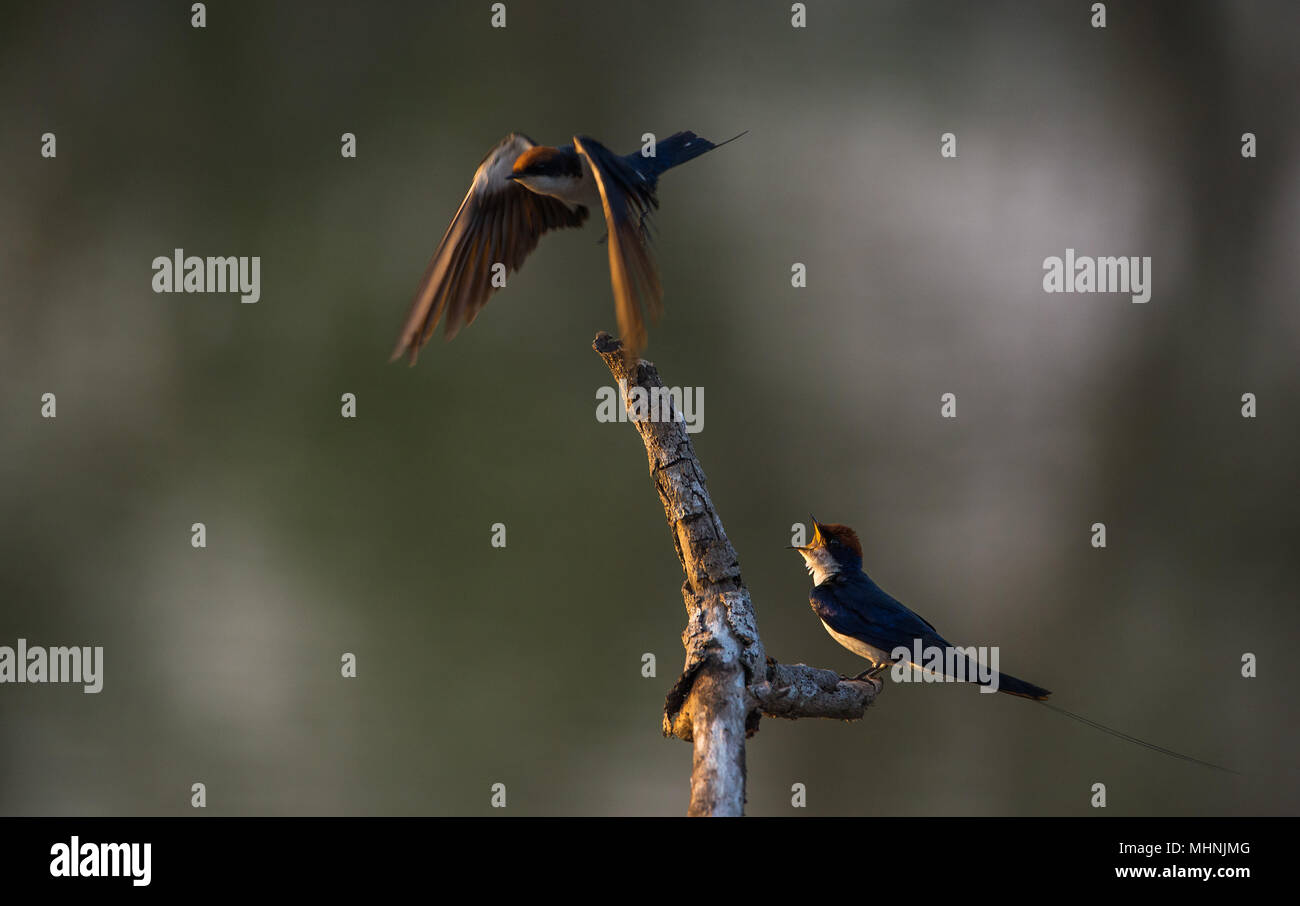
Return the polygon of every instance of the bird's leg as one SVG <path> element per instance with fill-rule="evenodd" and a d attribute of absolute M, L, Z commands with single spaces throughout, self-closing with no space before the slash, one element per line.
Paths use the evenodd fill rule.
<path fill-rule="evenodd" d="M 898 661 L 888 660 L 883 660 L 850 679 L 857 680 L 877 680 L 881 674 L 893 666 Z"/>

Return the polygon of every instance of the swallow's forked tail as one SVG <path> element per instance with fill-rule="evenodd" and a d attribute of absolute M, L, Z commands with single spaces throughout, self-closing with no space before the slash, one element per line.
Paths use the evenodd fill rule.
<path fill-rule="evenodd" d="M 637 153 L 629 156 L 634 166 L 650 179 L 655 179 L 664 172 L 743 136 L 747 130 L 723 142 L 716 144 L 689 131 L 678 132 L 656 143 L 654 157 L 644 157 Z"/>
<path fill-rule="evenodd" d="M 1037 699 L 1043 706 L 1072 719 L 1120 739 L 1130 742 L 1156 752 L 1175 758 L 1225 772 L 1240 775 L 1240 772 L 1218 764 L 1206 761 L 1154 744 L 1069 711 L 1042 699 Z"/>

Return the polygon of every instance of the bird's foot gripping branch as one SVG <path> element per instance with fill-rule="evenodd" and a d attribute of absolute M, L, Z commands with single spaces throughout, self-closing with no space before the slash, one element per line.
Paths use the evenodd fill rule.
<path fill-rule="evenodd" d="M 704 475 L 683 420 L 633 420 L 648 453 L 649 467 L 685 576 L 682 591 L 688 622 L 683 634 L 687 663 L 667 697 L 663 723 L 664 733 L 694 743 L 694 756 L 689 815 L 738 815 L 743 813 L 745 780 L 745 739 L 757 730 L 761 714 L 783 718 L 818 717 L 850 720 L 860 718 L 879 688 L 870 682 L 841 678 L 833 672 L 801 665 L 782 665 L 765 656 L 749 593 L 742 580 L 737 557 L 710 499 Z M 626 361 L 620 341 L 601 331 L 592 344 L 619 385 L 651 392 L 664 386 L 654 365 L 643 360 Z"/>

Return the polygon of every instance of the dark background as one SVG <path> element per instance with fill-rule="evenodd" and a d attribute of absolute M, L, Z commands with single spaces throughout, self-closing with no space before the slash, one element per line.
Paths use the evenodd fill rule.
<path fill-rule="evenodd" d="M 508 784 L 510 814 L 682 814 L 692 753 L 659 733 L 663 697 L 682 662 L 680 572 L 634 430 L 595 421 L 595 391 L 610 380 L 589 342 L 615 323 L 599 227 L 554 235 L 454 344 L 432 343 L 414 370 L 386 362 L 419 277 L 483 154 L 510 130 L 556 145 L 585 132 L 626 154 L 645 132 L 748 136 L 663 178 L 657 249 L 667 309 L 646 350 L 669 383 L 705 388 L 705 430 L 694 439 L 774 657 L 855 672 L 863 665 L 828 637 L 806 604 L 810 581 L 786 543 L 808 512 L 858 528 L 872 576 L 960 644 L 1000 645 L 1002 668 L 1055 690 L 1054 702 L 1143 737 L 1247 772 L 1236 778 L 1139 750 L 1023 701 L 952 686 L 890 687 L 862 723 L 765 721 L 749 748 L 749 811 L 790 815 L 790 784 L 803 782 L 814 814 L 1088 814 L 1091 784 L 1106 783 L 1110 814 L 1294 813 L 1300 801 L 1296 764 L 1297 405 L 1300 16 L 1294 3 L 1108 3 L 1108 28 L 1092 29 L 1088 2 L 810 2 L 808 29 L 792 30 L 788 3 L 512 3 L 506 30 L 489 28 L 489 3 L 209 3 L 207 29 L 191 29 L 189 4 L 3 4 L 0 38 L 0 644 L 104 645 L 105 691 L 94 696 L 67 686 L 0 686 L 0 814 L 190 814 L 190 784 L 204 781 L 212 814 L 484 814 L 492 782 Z M 152 293 L 150 261 L 179 246 L 188 254 L 262 256 L 262 299 Z M 1065 251 L 1153 257 L 1153 299 L 1043 293 L 1042 260 Z M 1240 678 L 1242 652 L 1259 655 L 1259 678 Z M 359 678 L 339 677 L 343 651 L 358 654 Z M 358 159 L 339 156 L 341 132 L 358 135 Z M 958 159 L 939 157 L 941 133 L 958 135 Z M 958 395 L 958 419 L 938 417 L 944 392 Z M 340 418 L 342 393 L 357 394 L 359 418 Z M 508 525 L 508 548 L 489 546 L 491 523 Z M 1258 395 L 1259 418 L 1240 417 L 1242 393 Z M 1258 159 L 1240 157 L 1244 131 L 1258 135 Z M 641 653 L 658 655 L 659 676 L 640 677 Z M 1107 523 L 1109 548 L 1089 546 L 1095 521 Z M 789 286 L 794 261 L 808 265 L 807 289 Z M 44 392 L 57 393 L 58 418 L 39 417 Z M 190 547 L 194 521 L 207 523 L 208 548 Z M 57 133 L 57 159 L 38 154 L 45 131 Z"/>

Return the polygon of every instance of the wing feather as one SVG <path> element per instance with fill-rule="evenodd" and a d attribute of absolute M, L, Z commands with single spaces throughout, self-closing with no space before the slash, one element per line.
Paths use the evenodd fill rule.
<path fill-rule="evenodd" d="M 598 188 L 607 225 L 609 265 L 619 330 L 625 353 L 633 361 L 646 343 L 645 310 L 657 319 L 662 310 L 662 289 L 649 245 L 648 225 L 651 212 L 659 206 L 652 185 L 622 159 L 588 136 L 576 136 L 574 140 L 576 150 L 587 160 Z"/>
<path fill-rule="evenodd" d="M 392 356 L 394 360 L 406 355 L 412 365 L 439 322 L 444 319 L 444 337 L 449 340 L 474 319 L 496 289 L 491 284 L 491 265 L 500 261 L 510 274 L 518 270 L 548 229 L 582 226 L 589 212 L 583 207 L 572 208 L 555 198 L 538 195 L 509 179 L 514 161 L 535 142 L 515 132 L 498 143 L 480 163 L 471 186 L 438 245 L 421 280 Z"/>

